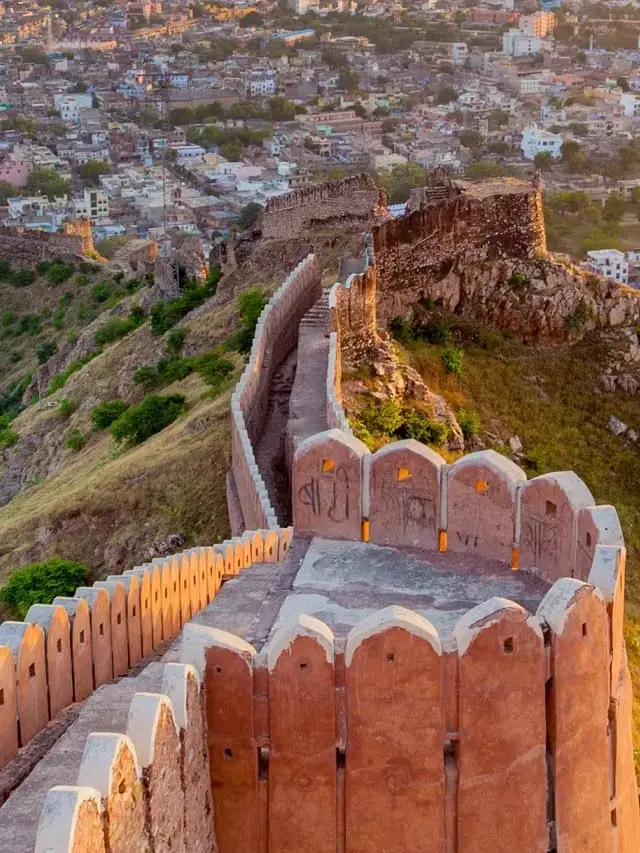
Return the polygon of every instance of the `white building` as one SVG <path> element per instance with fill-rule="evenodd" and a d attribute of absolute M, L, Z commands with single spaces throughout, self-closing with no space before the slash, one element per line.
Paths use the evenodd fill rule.
<path fill-rule="evenodd" d="M 550 153 L 554 159 L 560 158 L 563 140 L 562 136 L 551 133 L 535 126 L 525 128 L 523 132 L 521 144 L 521 149 L 525 158 L 532 161 L 537 153 Z"/>
<path fill-rule="evenodd" d="M 460 43 L 452 43 L 450 49 L 450 56 L 451 62 L 455 65 L 464 65 L 468 58 L 468 48 L 467 43 L 462 42 Z"/>
<path fill-rule="evenodd" d="M 621 94 L 619 102 L 626 117 L 636 117 L 640 116 L 640 95 L 629 92 Z"/>
<path fill-rule="evenodd" d="M 629 266 L 628 261 L 624 253 L 618 250 L 612 249 L 605 250 L 594 250 L 587 252 L 586 262 L 587 268 L 594 272 L 607 278 L 612 279 L 619 283 L 628 284 L 628 272 Z"/>
<path fill-rule="evenodd" d="M 246 93 L 252 97 L 275 95 L 277 88 L 277 81 L 275 73 L 251 77 L 246 84 Z"/>
<path fill-rule="evenodd" d="M 525 56 L 539 53 L 542 49 L 542 40 L 538 37 L 524 35 L 519 29 L 510 29 L 503 34 L 503 52 L 515 57 Z"/>
<path fill-rule="evenodd" d="M 85 188 L 83 197 L 72 201 L 73 210 L 76 218 L 86 217 L 94 221 L 109 217 L 109 199 L 107 194 L 103 189 Z"/>
<path fill-rule="evenodd" d="M 181 165 L 197 160 L 201 160 L 205 155 L 206 151 L 203 147 L 193 144 L 181 145 L 171 146 L 171 150 L 176 151 L 177 163 Z"/>
<path fill-rule="evenodd" d="M 79 93 L 54 95 L 54 107 L 56 111 L 64 121 L 73 122 L 78 122 L 80 117 L 80 110 L 92 108 L 93 99 L 91 94 Z"/>

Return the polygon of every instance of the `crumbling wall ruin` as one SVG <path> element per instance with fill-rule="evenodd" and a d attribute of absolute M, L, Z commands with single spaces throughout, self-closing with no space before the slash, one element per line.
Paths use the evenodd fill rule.
<path fill-rule="evenodd" d="M 384 195 L 378 188 L 370 175 L 363 174 L 336 181 L 329 181 L 317 186 L 307 187 L 269 200 L 262 216 L 261 230 L 263 238 L 274 239 L 288 239 L 304 236 L 311 227 L 338 227 L 345 229 L 367 230 L 379 219 L 388 216 Z"/>
<path fill-rule="evenodd" d="M 0 227 L 0 259 L 9 261 L 18 266 L 32 268 L 36 266 L 38 262 L 58 259 L 65 260 L 76 260 L 80 257 L 85 255 L 86 235 L 72 231 L 67 233 L 52 233 L 31 229 L 21 229 L 6 227 Z"/>

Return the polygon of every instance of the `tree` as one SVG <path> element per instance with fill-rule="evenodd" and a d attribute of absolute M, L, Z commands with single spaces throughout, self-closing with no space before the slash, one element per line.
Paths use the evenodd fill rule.
<path fill-rule="evenodd" d="M 483 143 L 483 138 L 479 132 L 474 130 L 465 130 L 460 135 L 460 141 L 463 146 L 467 148 L 480 148 Z"/>
<path fill-rule="evenodd" d="M 169 122 L 175 126 L 183 126 L 191 124 L 194 119 L 194 111 L 188 107 L 179 107 L 181 108 L 176 108 L 169 111 Z"/>
<path fill-rule="evenodd" d="M 353 105 L 353 109 L 356 115 L 361 118 L 367 118 L 367 111 L 365 107 L 360 103 L 358 102 Z"/>
<path fill-rule="evenodd" d="M 3 181 L 0 181 L 0 205 L 7 205 L 7 199 L 15 196 L 20 193 L 17 189 L 7 182 Z"/>
<path fill-rule="evenodd" d="M 623 76 L 619 76 L 616 81 L 616 86 L 623 90 L 624 92 L 628 92 L 630 88 L 627 78 Z"/>
<path fill-rule="evenodd" d="M 237 161 L 241 158 L 243 151 L 243 145 L 239 142 L 235 142 L 231 143 L 226 143 L 220 146 L 220 155 L 230 161 Z"/>
<path fill-rule="evenodd" d="M 87 92 L 87 85 L 83 82 L 79 81 L 74 85 L 70 91 L 72 93 L 76 93 L 81 94 Z"/>
<path fill-rule="evenodd" d="M 436 98 L 436 104 L 447 104 L 458 100 L 458 96 L 454 87 L 450 86 L 441 86 L 438 91 Z"/>
<path fill-rule="evenodd" d="M 240 28 L 254 28 L 263 26 L 264 22 L 264 17 L 254 10 L 252 10 L 243 16 L 239 23 Z"/>
<path fill-rule="evenodd" d="M 322 52 L 322 62 L 332 70 L 339 70 L 346 69 L 350 66 L 348 60 L 345 54 L 335 48 L 328 46 Z"/>
<path fill-rule="evenodd" d="M 262 206 L 255 202 L 250 202 L 241 209 L 237 223 L 243 231 L 252 227 L 253 227 L 262 212 Z"/>
<path fill-rule="evenodd" d="M 27 191 L 32 194 L 41 194 L 47 196 L 50 200 L 66 195 L 69 191 L 69 182 L 60 177 L 54 169 L 46 168 L 40 168 L 32 171 L 28 177 L 26 187 Z"/>
<path fill-rule="evenodd" d="M 96 183 L 101 174 L 108 174 L 110 170 L 110 164 L 104 161 L 90 161 L 80 166 L 80 175 L 86 180 Z"/>
<path fill-rule="evenodd" d="M 48 57 L 39 47 L 28 45 L 18 49 L 23 62 L 36 64 L 47 65 L 48 63 Z"/>
<path fill-rule="evenodd" d="M 553 165 L 553 158 L 550 152 L 538 152 L 534 157 L 534 164 L 536 168 L 542 171 L 547 170 Z"/>
<path fill-rule="evenodd" d="M 344 69 L 340 71 L 337 83 L 338 88 L 351 93 L 358 91 L 360 83 L 360 75 L 356 72 L 349 69 Z"/>
<path fill-rule="evenodd" d="M 398 165 L 390 169 L 379 170 L 376 174 L 376 183 L 386 191 L 391 204 L 406 202 L 412 189 L 424 186 L 426 175 L 425 170 L 417 163 L 411 161 L 405 164 Z"/>
<path fill-rule="evenodd" d="M 603 207 L 603 218 L 609 222 L 620 222 L 625 212 L 625 203 L 623 197 L 617 193 L 611 193 L 606 200 Z"/>

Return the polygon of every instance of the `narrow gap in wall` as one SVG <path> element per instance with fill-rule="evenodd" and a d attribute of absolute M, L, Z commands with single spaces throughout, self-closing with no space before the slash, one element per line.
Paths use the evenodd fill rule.
<path fill-rule="evenodd" d="M 549 677 L 545 683 L 545 712 L 546 734 L 546 760 L 547 782 L 547 824 L 549 828 L 549 844 L 548 853 L 557 853 L 557 847 L 555 819 L 555 786 L 552 751 L 553 739 L 553 730 L 555 716 L 553 702 L 553 677 Z"/>
<path fill-rule="evenodd" d="M 268 781 L 269 777 L 269 760 L 270 756 L 268 747 L 258 747 L 258 777 L 259 781 Z"/>
<path fill-rule="evenodd" d="M 346 768 L 346 751 L 344 747 L 338 746 L 336 748 L 336 768 L 340 770 Z"/>

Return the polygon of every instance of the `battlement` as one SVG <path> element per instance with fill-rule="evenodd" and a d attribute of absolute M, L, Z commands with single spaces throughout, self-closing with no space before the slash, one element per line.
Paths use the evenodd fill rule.
<path fill-rule="evenodd" d="M 51 233 L 34 229 L 24 229 L 0 226 L 0 258 L 19 265 L 31 267 L 42 261 L 59 259 L 66 260 L 74 260 L 95 252 L 89 220 L 77 220 L 65 223 L 63 233 Z"/>
<path fill-rule="evenodd" d="M 262 217 L 262 235 L 267 238 L 284 239 L 305 235 L 309 228 L 320 226 L 338 226 L 345 228 L 355 225 L 359 230 L 365 230 L 373 224 L 381 206 L 380 193 L 371 176 L 366 173 L 334 181 L 327 181 L 320 185 L 303 188 L 269 200 Z"/>
<path fill-rule="evenodd" d="M 199 612 L 215 599 L 223 582 L 255 563 L 283 561 L 292 537 L 291 530 L 252 531 L 217 545 L 192 549 L 163 558 L 76 590 L 74 597 L 58 597 L 49 605 L 38 604 L 31 607 L 23 622 L 5 621 L 0 627 L 0 769 L 4 766 L 66 707 L 84 700 L 93 692 L 116 677 L 121 677 L 177 634 Z"/>

